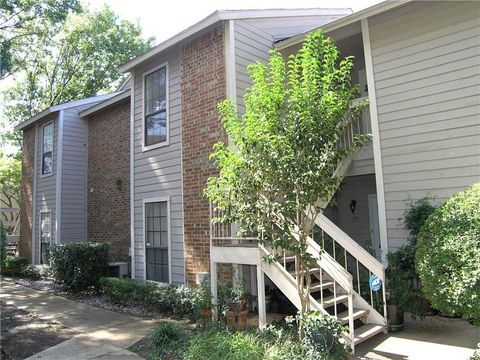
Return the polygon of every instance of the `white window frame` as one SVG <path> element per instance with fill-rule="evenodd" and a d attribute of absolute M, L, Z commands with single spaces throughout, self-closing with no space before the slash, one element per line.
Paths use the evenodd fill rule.
<path fill-rule="evenodd" d="M 163 197 L 158 197 L 143 199 L 142 210 L 142 234 L 143 254 L 143 267 L 144 273 L 143 277 L 145 281 L 150 281 L 159 284 L 167 284 L 167 283 L 159 282 L 152 280 L 147 279 L 146 268 L 146 221 L 145 214 L 146 216 L 145 206 L 147 203 L 166 202 L 167 204 L 167 229 L 168 233 L 167 238 L 168 242 L 168 284 L 172 284 L 172 261 L 171 232 L 171 217 L 170 213 L 171 209 L 170 204 L 170 196 Z"/>
<path fill-rule="evenodd" d="M 40 177 L 42 178 L 52 176 L 54 172 L 54 151 L 55 127 L 54 121 L 50 121 L 42 125 L 42 129 L 41 133 L 42 139 L 41 138 L 40 159 Z M 49 125 L 52 125 L 52 162 L 51 171 L 48 173 L 43 174 L 43 170 L 44 140 L 44 128 Z"/>
<path fill-rule="evenodd" d="M 142 74 L 142 128 L 142 152 L 148 151 L 150 150 L 169 145 L 169 117 L 170 113 L 169 108 L 169 69 L 168 62 L 165 62 L 147 71 Z M 145 145 L 145 96 L 145 80 L 147 76 L 160 69 L 165 67 L 166 76 L 165 83 L 166 89 L 165 93 L 166 101 L 166 141 L 150 145 Z"/>
<path fill-rule="evenodd" d="M 54 240 L 53 232 L 53 228 L 52 211 L 49 209 L 42 209 L 39 211 L 38 228 L 39 229 L 38 236 L 39 256 L 38 260 L 38 264 L 41 264 L 41 259 L 42 253 L 41 249 L 42 237 L 41 239 L 42 231 L 42 214 L 46 213 L 49 214 L 50 218 L 50 244 L 51 246 L 55 244 L 56 244 L 56 237 Z"/>

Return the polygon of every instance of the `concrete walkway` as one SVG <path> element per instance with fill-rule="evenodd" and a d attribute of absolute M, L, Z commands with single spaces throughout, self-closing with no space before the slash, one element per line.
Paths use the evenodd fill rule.
<path fill-rule="evenodd" d="M 473 353 L 477 345 L 480 341 L 480 328 L 472 325 L 466 321 L 459 319 L 453 319 L 434 316 L 428 317 L 422 320 L 418 318 L 415 319 L 406 314 L 405 317 L 405 326 L 403 330 L 399 332 L 379 335 L 360 344 L 356 349 L 356 356 L 352 359 L 373 360 L 424 360 L 428 359 L 443 360 L 468 360 Z"/>
<path fill-rule="evenodd" d="M 68 340 L 29 358 L 34 359 L 64 360 L 69 359 L 114 359 L 119 358 L 128 360 L 141 359 L 139 356 L 125 349 L 146 336 L 155 324 L 155 320 L 146 320 L 101 309 L 53 295 L 47 292 L 39 291 L 16 284 L 7 280 L 3 280 L 0 285 L 0 300 L 29 312 L 33 312 L 43 319 L 52 320 L 74 330 L 80 334 Z"/>

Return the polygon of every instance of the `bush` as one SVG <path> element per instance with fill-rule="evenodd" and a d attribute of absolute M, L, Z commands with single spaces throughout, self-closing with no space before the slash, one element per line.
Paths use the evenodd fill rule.
<path fill-rule="evenodd" d="M 78 243 L 62 244 L 52 246 L 51 251 L 51 267 L 55 280 L 64 284 L 68 290 L 75 292 L 85 290 L 92 288 L 98 288 L 98 282 L 100 278 L 108 273 L 108 244 L 104 243 L 99 243 L 82 242 Z"/>
<path fill-rule="evenodd" d="M 3 221 L 1 219 L 0 222 L 0 270 L 4 265 L 6 257 L 6 231 L 3 225 Z"/>
<path fill-rule="evenodd" d="M 22 270 L 21 275 L 22 277 L 27 278 L 33 280 L 38 280 L 42 278 L 42 276 L 40 272 L 36 266 L 34 265 L 28 265 Z"/>
<path fill-rule="evenodd" d="M 99 286 L 102 293 L 111 301 L 118 304 L 127 305 L 141 304 L 143 306 L 148 310 L 152 310 L 157 306 L 155 306 L 158 299 L 158 294 L 159 287 L 154 283 L 145 281 L 141 281 L 128 278 L 101 278 L 99 281 Z"/>
<path fill-rule="evenodd" d="M 102 278 L 99 282 L 101 292 L 114 303 L 125 305 L 132 305 L 140 303 L 147 311 L 154 310 L 161 313 L 175 316 L 181 318 L 196 319 L 198 312 L 197 306 L 200 301 L 200 289 L 188 287 L 183 285 L 179 286 L 175 285 L 163 286 L 157 285 L 156 283 L 126 278 Z"/>
<path fill-rule="evenodd" d="M 421 293 L 421 286 L 417 277 L 415 266 L 415 255 L 417 238 L 419 230 L 428 217 L 436 209 L 427 197 L 416 201 L 410 202 L 404 214 L 404 222 L 405 228 L 409 230 L 410 235 L 407 243 L 394 252 L 388 253 L 388 267 L 386 273 L 388 281 L 388 302 L 398 305 L 400 309 L 407 311 L 416 315 L 423 316 L 430 310 L 430 306 L 428 302 Z"/>
<path fill-rule="evenodd" d="M 480 321 L 480 203 L 480 182 L 455 195 L 432 213 L 420 230 L 418 237 L 416 257 L 416 268 L 422 283 L 422 290 L 426 298 L 431 302 L 432 306 L 443 314 L 453 316 L 459 316 L 476 321 Z"/>
<path fill-rule="evenodd" d="M 28 264 L 27 260 L 25 259 L 26 258 L 9 255 L 8 254 L 5 258 L 4 264 L 2 268 L 2 274 L 8 276 L 12 276 L 19 277 L 23 276 L 23 272 L 27 266 Z"/>
<path fill-rule="evenodd" d="M 203 332 L 196 333 L 192 338 L 188 346 L 184 355 L 184 360 L 202 360 L 206 359 L 213 360 L 260 360 L 264 358 L 265 349 L 259 336 L 257 333 L 241 332 L 232 333 L 226 330 L 221 330 L 210 328 Z"/>

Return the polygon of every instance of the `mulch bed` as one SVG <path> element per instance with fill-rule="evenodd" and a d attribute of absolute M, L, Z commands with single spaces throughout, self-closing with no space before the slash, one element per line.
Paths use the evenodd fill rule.
<path fill-rule="evenodd" d="M 1 302 L 1 332 L 0 339 L 1 359 L 9 360 L 18 359 L 24 359 L 65 341 L 76 335 L 76 332 L 53 321 L 49 321 L 41 319 L 34 313 L 29 313 L 14 306 Z"/>

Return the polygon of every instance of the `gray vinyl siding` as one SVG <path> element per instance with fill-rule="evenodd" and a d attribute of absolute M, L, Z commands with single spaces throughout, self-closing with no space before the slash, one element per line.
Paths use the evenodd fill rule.
<path fill-rule="evenodd" d="M 86 141 L 87 129 L 85 120 L 80 118 L 78 113 L 85 108 L 93 106 L 93 104 L 89 104 L 85 106 L 64 110 L 63 123 L 63 152 L 62 156 L 61 199 L 61 232 L 60 234 L 62 243 L 77 242 L 86 240 L 85 228 L 86 218 L 86 173 L 87 169 L 86 162 Z"/>
<path fill-rule="evenodd" d="M 180 92 L 181 78 L 179 56 L 179 52 L 176 48 L 154 59 L 147 65 L 135 69 L 134 74 L 134 160 L 133 164 L 134 174 L 134 192 L 133 196 L 134 208 L 135 277 L 143 280 L 145 273 L 145 261 L 144 256 L 145 246 L 143 230 L 144 221 L 143 208 L 143 201 L 149 199 L 170 197 L 170 211 L 171 271 L 173 283 L 185 283 L 183 232 L 183 215 L 181 130 L 181 96 Z M 142 152 L 143 94 L 143 73 L 165 62 L 168 62 L 169 100 L 168 106 L 169 112 L 169 145 Z"/>
<path fill-rule="evenodd" d="M 390 249 L 396 249 L 406 241 L 407 235 L 400 220 L 409 200 L 414 200 L 427 196 L 435 197 L 437 203 L 441 203 L 455 193 L 480 180 L 480 79 L 480 2 L 419 2 L 407 5 L 370 19 L 370 33 L 377 100 L 385 194 L 388 240 Z"/>
<path fill-rule="evenodd" d="M 239 112 L 243 114 L 244 110 L 243 96 L 245 92 L 245 89 L 251 86 L 251 82 L 248 73 L 247 66 L 252 63 L 259 61 L 266 62 L 269 57 L 268 52 L 273 46 L 273 40 L 272 36 L 262 31 L 245 21 L 237 20 L 234 23 L 235 55 L 236 96 Z"/>
<path fill-rule="evenodd" d="M 58 119 L 58 113 L 51 115 L 46 119 L 39 122 L 37 135 L 36 162 L 37 166 L 36 173 L 36 200 L 33 229 L 33 245 L 34 263 L 40 263 L 40 211 L 47 210 L 51 212 L 51 221 L 52 243 L 57 241 L 55 224 L 57 219 L 56 212 L 56 178 L 58 162 L 57 159 Z M 42 175 L 42 149 L 43 125 L 53 121 L 53 164 L 52 173 L 47 175 Z"/>

